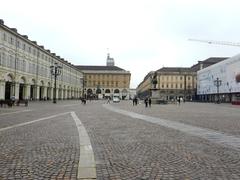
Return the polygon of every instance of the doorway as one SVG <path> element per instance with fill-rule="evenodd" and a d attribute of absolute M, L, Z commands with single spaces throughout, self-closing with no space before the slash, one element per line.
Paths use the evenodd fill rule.
<path fill-rule="evenodd" d="M 11 96 L 12 82 L 6 82 L 5 87 L 5 100 L 9 100 L 11 97 Z"/>

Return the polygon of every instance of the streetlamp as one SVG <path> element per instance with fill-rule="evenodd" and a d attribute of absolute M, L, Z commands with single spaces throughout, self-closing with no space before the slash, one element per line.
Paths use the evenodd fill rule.
<path fill-rule="evenodd" d="M 55 76 L 54 77 L 54 86 L 53 99 L 53 103 L 56 103 L 56 87 L 57 75 L 58 77 L 61 73 L 61 69 L 63 68 L 56 63 L 53 64 L 55 65 L 50 66 L 50 69 L 51 75 Z"/>
<path fill-rule="evenodd" d="M 217 94 L 218 98 L 217 103 L 220 103 L 219 91 L 219 87 L 220 87 L 222 83 L 221 79 L 220 81 L 218 77 L 215 81 L 214 79 L 214 84 L 217 88 Z"/>
<path fill-rule="evenodd" d="M 229 92 L 229 100 L 230 104 L 232 101 L 232 93 L 231 95 L 232 88 L 229 84 L 229 82 L 227 82 L 227 84 Z"/>

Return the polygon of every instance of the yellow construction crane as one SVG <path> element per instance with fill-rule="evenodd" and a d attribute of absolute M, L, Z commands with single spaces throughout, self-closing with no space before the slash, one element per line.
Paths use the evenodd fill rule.
<path fill-rule="evenodd" d="M 235 46 L 240 47 L 240 43 L 237 43 L 225 41 L 219 41 L 207 40 L 193 39 L 187 39 L 190 41 L 196 41 L 210 44 L 225 45 L 231 46 Z"/>

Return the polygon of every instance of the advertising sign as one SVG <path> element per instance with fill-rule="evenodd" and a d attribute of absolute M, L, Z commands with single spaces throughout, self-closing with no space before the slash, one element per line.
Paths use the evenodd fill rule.
<path fill-rule="evenodd" d="M 223 61 L 210 66 L 197 72 L 197 93 L 198 95 L 209 94 L 216 94 L 217 92 L 217 88 L 216 83 L 217 77 L 221 82 L 221 83 L 219 87 L 219 93 L 229 93 L 240 92 L 240 54 L 233 57 L 227 59 Z"/>

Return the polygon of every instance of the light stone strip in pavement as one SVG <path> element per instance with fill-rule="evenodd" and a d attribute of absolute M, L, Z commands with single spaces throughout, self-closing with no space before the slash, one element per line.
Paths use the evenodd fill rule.
<path fill-rule="evenodd" d="M 96 165 L 94 157 L 94 155 L 89 137 L 85 128 L 82 124 L 80 120 L 75 113 L 76 112 L 71 112 L 71 115 L 72 117 L 75 121 L 77 128 L 78 128 L 80 144 L 80 155 L 79 160 L 78 173 L 77 178 L 80 179 L 96 179 Z"/>
<path fill-rule="evenodd" d="M 73 104 L 61 105 L 64 107 L 72 106 L 81 105 L 80 103 L 76 103 L 78 104 Z"/>
<path fill-rule="evenodd" d="M 5 115 L 14 114 L 19 113 L 33 111 L 31 110 L 24 110 L 20 111 L 16 111 L 5 113 L 1 113 L 0 116 Z"/>
<path fill-rule="evenodd" d="M 103 106 L 107 109 L 124 115 L 129 116 L 136 119 L 140 119 L 149 122 L 160 125 L 165 127 L 170 128 L 195 136 L 208 140 L 214 143 L 216 143 L 225 147 L 234 149 L 239 151 L 240 149 L 240 137 L 235 136 L 222 133 L 223 132 L 215 131 L 210 129 L 197 127 L 195 126 L 189 125 L 182 123 L 172 121 L 144 115 L 124 110 L 111 106 L 112 105 L 103 104 Z"/>
<path fill-rule="evenodd" d="M 38 119 L 31 121 L 26 122 L 24 123 L 18 124 L 11 126 L 10 126 L 3 128 L 0 129 L 0 132 L 14 128 L 21 127 L 19 126 L 24 126 L 30 124 L 41 121 L 53 118 L 67 114 L 71 113 L 69 112 L 64 112 L 66 113 L 62 113 L 46 117 Z"/>
<path fill-rule="evenodd" d="M 46 120 L 60 116 L 65 115 L 70 113 L 76 124 L 78 131 L 79 135 L 80 147 L 80 154 L 78 170 L 78 179 L 96 179 L 96 165 L 94 157 L 94 155 L 89 137 L 86 130 L 82 124 L 80 120 L 75 113 L 76 112 L 64 112 L 66 113 L 61 113 L 46 117 L 27 122 L 3 128 L 0 129 L 0 132 L 5 131 L 10 129 L 19 127 L 35 123 L 41 121 Z"/>

